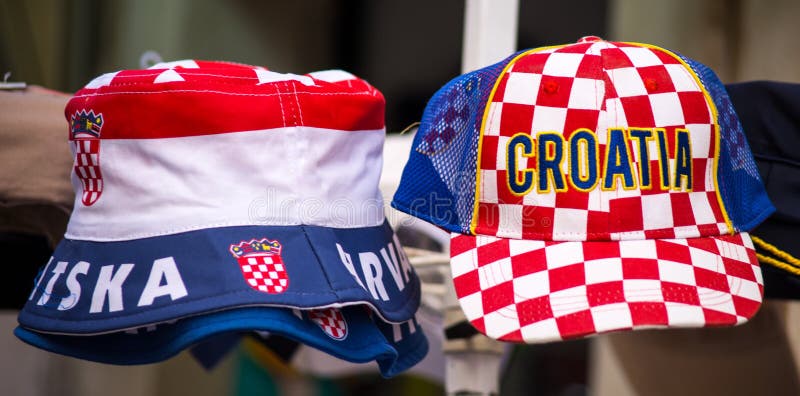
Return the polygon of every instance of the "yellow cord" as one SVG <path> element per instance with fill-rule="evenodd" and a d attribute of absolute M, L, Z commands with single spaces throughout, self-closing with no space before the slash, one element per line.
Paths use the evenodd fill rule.
<path fill-rule="evenodd" d="M 797 268 L 788 264 L 775 259 L 774 258 L 757 253 L 756 255 L 759 261 L 763 263 L 769 264 L 773 266 L 793 274 L 800 276 L 800 268 Z"/>
<path fill-rule="evenodd" d="M 420 127 L 418 126 L 422 123 L 418 122 L 413 122 L 413 123 L 409 125 L 400 132 L 400 135 L 403 135 L 408 132 L 415 128 Z"/>
<path fill-rule="evenodd" d="M 765 250 L 781 259 L 786 261 L 793 266 L 800 267 L 800 259 L 794 257 L 790 254 L 763 240 L 758 237 L 751 235 L 751 239 L 760 247 Z"/>
<path fill-rule="evenodd" d="M 758 237 L 751 235 L 751 238 L 758 247 L 777 257 L 777 259 L 769 256 L 758 253 L 756 254 L 758 259 L 763 262 L 796 275 L 800 275 L 800 259 L 799 259 L 771 244 L 770 244 Z"/>

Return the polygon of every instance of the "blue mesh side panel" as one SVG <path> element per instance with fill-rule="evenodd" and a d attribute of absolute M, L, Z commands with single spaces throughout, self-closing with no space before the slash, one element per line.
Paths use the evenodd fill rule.
<path fill-rule="evenodd" d="M 737 231 L 749 231 L 771 215 L 775 210 L 767 195 L 741 125 L 725 88 L 714 72 L 706 66 L 698 62 L 681 57 L 695 71 L 713 99 L 718 111 L 718 119 L 720 127 L 720 157 L 718 163 L 718 184 L 723 203 L 732 223 Z"/>
<path fill-rule="evenodd" d="M 412 151 L 391 206 L 402 211 L 454 232 L 469 233 L 474 206 L 476 175 L 477 147 L 484 112 L 490 93 L 504 68 L 516 54 L 498 63 L 457 77 L 438 90 L 428 102 L 412 146 Z"/>

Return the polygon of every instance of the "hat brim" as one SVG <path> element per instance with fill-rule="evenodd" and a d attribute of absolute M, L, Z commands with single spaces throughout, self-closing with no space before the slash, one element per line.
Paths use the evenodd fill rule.
<path fill-rule="evenodd" d="M 183 319 L 173 323 L 162 323 L 149 328 L 98 335 L 81 336 L 41 333 L 19 326 L 13 333 L 24 342 L 48 351 L 87 360 L 109 364 L 128 365 L 156 363 L 167 359 L 199 342 L 225 338 L 232 334 L 251 331 L 266 331 L 284 336 L 353 363 L 377 362 L 384 376 L 393 376 L 416 364 L 426 355 L 428 347 L 427 340 L 419 327 L 398 342 L 385 334 L 392 335 L 392 324 L 375 322 L 366 308 L 362 306 L 350 306 L 339 310 L 345 323 L 344 333 L 338 333 L 336 338 L 326 333 L 320 325 L 309 318 L 309 311 L 263 307 L 241 308 L 211 313 Z"/>
<path fill-rule="evenodd" d="M 291 226 L 238 226 L 214 228 L 120 242 L 97 242 L 65 239 L 58 245 L 50 261 L 43 269 L 32 294 L 19 316 L 20 325 L 37 331 L 66 334 L 98 334 L 139 327 L 214 311 L 250 306 L 277 306 L 303 309 L 364 304 L 371 306 L 385 320 L 398 323 L 411 319 L 419 304 L 420 284 L 388 222 L 381 225 L 361 228 L 335 228 L 305 225 Z M 237 257 L 232 251 L 239 245 L 246 254 L 252 249 L 245 245 L 263 239 L 280 244 L 277 253 L 268 257 L 272 264 L 263 264 L 260 258 Z M 267 284 L 277 285 L 282 278 L 281 289 Z"/>
<path fill-rule="evenodd" d="M 491 338 L 509 342 L 540 343 L 577 338 L 606 332 L 647 328 L 729 326 L 744 323 L 758 311 L 763 297 L 763 280 L 751 239 L 747 233 L 731 235 L 685 239 L 549 242 L 454 234 L 451 238 L 451 267 L 457 296 L 464 313 L 473 326 Z"/>

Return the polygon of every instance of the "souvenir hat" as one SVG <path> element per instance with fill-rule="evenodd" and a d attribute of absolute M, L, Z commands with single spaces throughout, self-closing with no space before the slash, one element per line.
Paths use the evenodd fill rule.
<path fill-rule="evenodd" d="M 18 321 L 29 330 L 62 334 L 102 334 L 238 307 L 269 306 L 305 309 L 367 304 L 383 319 L 397 323 L 411 319 L 419 304 L 419 282 L 385 216 L 378 185 L 385 131 L 383 95 L 368 83 L 344 71 L 324 71 L 305 75 L 281 74 L 256 66 L 189 60 L 160 64 L 145 70 L 126 70 L 100 76 L 77 92 L 64 110 L 69 124 L 69 140 L 75 159 L 71 178 L 76 197 L 66 234 L 41 272 Z"/>
<path fill-rule="evenodd" d="M 723 85 L 712 70 L 698 62 L 654 45 L 605 41 L 593 36 L 576 43 L 521 51 L 496 64 L 463 75 L 447 83 L 429 101 L 392 206 L 451 231 L 451 267 L 456 293 L 468 321 L 483 334 L 504 341 L 536 343 L 575 338 L 610 331 L 646 328 L 726 326 L 744 323 L 757 312 L 763 297 L 763 279 L 748 232 L 774 211 L 762 184 L 740 124 Z"/>

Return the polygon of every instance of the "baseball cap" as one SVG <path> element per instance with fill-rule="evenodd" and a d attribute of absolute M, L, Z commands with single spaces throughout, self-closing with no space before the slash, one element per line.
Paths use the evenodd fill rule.
<path fill-rule="evenodd" d="M 100 76 L 78 91 L 68 102 L 65 113 L 70 126 L 69 138 L 75 161 L 71 177 L 76 199 L 65 235 L 41 273 L 18 321 L 29 330 L 62 334 L 100 334 L 140 327 L 199 314 L 244 306 L 275 306 L 305 309 L 367 304 L 383 319 L 397 323 L 411 319 L 419 304 L 420 282 L 385 218 L 378 182 L 382 163 L 381 150 L 384 139 L 384 97 L 365 81 L 343 71 L 331 70 L 301 75 L 277 73 L 260 67 L 229 63 L 187 60 L 156 65 L 147 70 L 125 70 Z"/>
<path fill-rule="evenodd" d="M 266 332 L 299 342 L 341 359 L 355 363 L 377 362 L 381 374 L 386 377 L 397 375 L 419 362 L 427 354 L 428 344 L 425 336 L 414 317 L 400 324 L 386 322 L 374 317 L 369 309 L 363 306 L 348 306 L 340 309 L 332 308 L 303 310 L 272 307 L 255 307 L 235 308 L 130 330 L 98 335 L 69 335 L 40 333 L 20 327 L 15 328 L 15 335 L 27 343 L 52 352 L 87 360 L 110 364 L 125 365 L 155 363 L 165 360 L 194 345 L 207 345 L 215 342 L 233 346 L 228 340 L 232 337 L 254 331 Z"/>
<path fill-rule="evenodd" d="M 457 77 L 434 94 L 424 113 L 393 207 L 451 231 L 451 272 L 461 307 L 470 323 L 487 336 L 504 341 L 537 343 L 568 339 L 612 331 L 644 328 L 725 326 L 743 323 L 756 313 L 763 298 L 763 280 L 748 231 L 773 212 L 730 100 L 715 73 L 700 63 L 654 45 L 605 41 L 596 37 L 586 37 L 576 43 L 521 51 L 498 63 Z"/>

